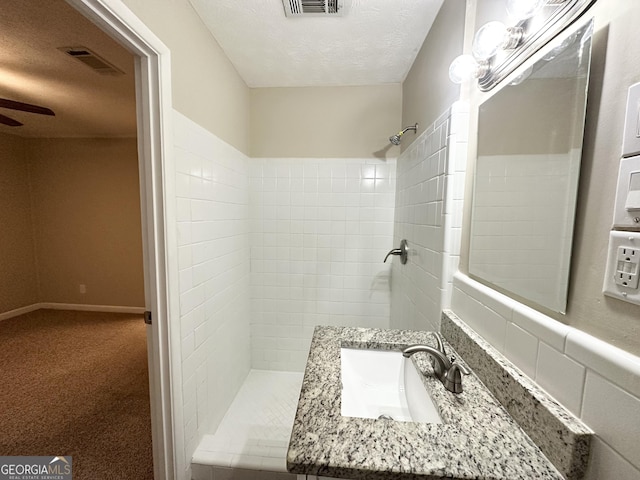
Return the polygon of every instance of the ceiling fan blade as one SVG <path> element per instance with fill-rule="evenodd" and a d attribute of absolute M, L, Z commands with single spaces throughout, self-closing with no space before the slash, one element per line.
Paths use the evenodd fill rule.
<path fill-rule="evenodd" d="M 46 115 L 55 116 L 55 114 L 52 110 L 48 108 L 30 104 L 26 103 L 9 100 L 10 99 L 0 98 L 0 107 L 5 108 L 21 111 L 38 114 Z"/>
<path fill-rule="evenodd" d="M 12 127 L 24 125 L 22 123 L 9 117 L 0 114 L 0 124 L 2 124 L 7 125 Z"/>

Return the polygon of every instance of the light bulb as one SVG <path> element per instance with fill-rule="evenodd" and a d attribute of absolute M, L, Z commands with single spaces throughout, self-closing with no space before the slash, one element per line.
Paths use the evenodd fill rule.
<path fill-rule="evenodd" d="M 524 20 L 537 14 L 544 6 L 547 2 L 547 0 L 507 0 L 507 6 L 506 6 L 509 16 L 515 20 Z"/>
<path fill-rule="evenodd" d="M 472 47 L 473 56 L 478 60 L 484 61 L 489 59 L 495 55 L 503 45 L 507 36 L 507 28 L 503 23 L 496 21 L 492 21 L 482 26 L 475 35 Z"/>
<path fill-rule="evenodd" d="M 522 27 L 506 27 L 503 23 L 496 21 L 492 21 L 482 26 L 476 33 L 472 46 L 472 55 L 479 61 L 487 61 L 492 57 L 497 54 L 500 49 L 512 49 L 518 46 L 521 42 L 524 35 L 524 31 Z"/>
<path fill-rule="evenodd" d="M 452 62 L 449 69 L 449 75 L 450 79 L 453 83 L 460 84 L 464 81 L 484 76 L 488 70 L 488 66 L 485 64 L 479 64 L 472 55 L 465 54 L 467 55 L 461 55 L 455 58 Z"/>

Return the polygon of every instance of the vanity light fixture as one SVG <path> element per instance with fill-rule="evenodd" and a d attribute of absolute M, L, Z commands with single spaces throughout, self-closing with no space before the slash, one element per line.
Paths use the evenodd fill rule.
<path fill-rule="evenodd" d="M 519 26 L 512 27 L 508 27 L 501 22 L 493 21 L 486 24 L 478 30 L 474 38 L 472 49 L 472 55 L 467 54 L 458 56 L 451 64 L 449 70 L 449 76 L 452 82 L 459 84 L 468 79 L 478 79 L 484 77 L 490 70 L 489 60 L 493 57 L 502 49 L 512 49 L 517 47 L 522 41 L 524 34 L 523 28 Z"/>
<path fill-rule="evenodd" d="M 476 32 L 471 49 L 472 55 L 462 55 L 453 60 L 449 69 L 449 75 L 452 82 L 457 83 L 476 79 L 481 90 L 488 91 L 508 75 L 520 64 L 552 38 L 579 17 L 595 0 L 507 0 L 507 12 L 516 25 L 508 26 L 501 22 L 493 21 L 484 25 Z"/>
<path fill-rule="evenodd" d="M 460 84 L 466 80 L 483 78 L 490 70 L 490 59 L 496 55 L 501 49 L 512 49 L 517 47 L 522 41 L 524 34 L 523 28 L 519 26 L 512 27 L 508 27 L 501 22 L 493 21 L 486 24 L 477 31 L 472 46 L 472 55 L 464 54 L 455 58 L 451 64 L 449 70 L 449 75 L 450 79 L 453 83 Z"/>

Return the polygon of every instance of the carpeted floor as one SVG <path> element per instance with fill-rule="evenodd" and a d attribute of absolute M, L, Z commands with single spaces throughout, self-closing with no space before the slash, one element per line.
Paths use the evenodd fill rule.
<path fill-rule="evenodd" d="M 0 322 L 0 455 L 73 455 L 73 480 L 153 479 L 151 434 L 145 325 L 140 315 L 41 310 Z"/>

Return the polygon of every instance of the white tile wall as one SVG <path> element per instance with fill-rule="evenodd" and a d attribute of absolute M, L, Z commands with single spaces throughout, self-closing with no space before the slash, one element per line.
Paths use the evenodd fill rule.
<path fill-rule="evenodd" d="M 303 371 L 314 325 L 362 326 L 389 328 L 389 264 L 382 264 L 385 255 L 392 247 L 396 160 L 367 159 L 267 158 L 250 160 L 251 220 L 251 316 L 252 366 L 259 369 Z"/>
<path fill-rule="evenodd" d="M 185 455 L 189 462 L 202 435 L 215 429 L 249 370 L 250 362 L 250 332 L 249 211 L 248 158 L 184 116 L 174 110 L 173 122 L 175 139 L 174 144 L 177 205 L 181 343 L 185 440 Z"/>
<path fill-rule="evenodd" d="M 601 439 L 609 445 L 636 467 L 640 464 L 640 448 L 638 448 L 638 434 L 640 430 L 640 399 L 611 383 L 596 373 L 589 370 L 586 381 L 582 417 L 586 423 L 596 431 Z M 631 415 L 626 413 L 636 413 Z"/>
<path fill-rule="evenodd" d="M 508 323 L 506 328 L 505 355 L 511 359 L 513 363 L 517 366 L 526 374 L 531 377 L 535 377 L 535 371 L 536 359 L 538 355 L 538 349 L 539 343 L 537 338 L 518 326 L 512 323 Z"/>
<path fill-rule="evenodd" d="M 205 436 L 194 454 L 192 461 L 194 465 L 200 465 L 199 469 L 213 471 L 217 467 L 223 467 L 237 469 L 241 468 L 286 473 L 286 455 L 303 378 L 303 373 L 251 370 L 228 411 L 226 413 L 216 432 Z"/>
<path fill-rule="evenodd" d="M 640 451 L 637 447 L 637 439 L 640 428 L 640 358 L 548 317 L 528 307 L 524 306 L 460 273 L 454 275 L 454 288 L 451 309 L 464 321 L 565 406 L 596 432 L 586 480 L 598 480 L 613 478 L 627 480 L 640 480 Z M 504 324 L 504 334 L 496 335 L 495 320 L 498 316 Z"/>
<path fill-rule="evenodd" d="M 585 368 L 580 364 L 561 352 L 554 349 L 543 342 L 539 342 L 539 347 L 537 364 L 535 376 L 536 381 L 540 386 L 546 390 L 562 404 L 572 412 L 580 412 L 585 379 Z"/>
<path fill-rule="evenodd" d="M 615 479 L 616 480 L 638 480 L 640 477 L 639 470 L 621 456 L 597 437 L 592 440 L 591 455 L 593 460 L 589 463 L 585 478 L 591 480 Z"/>
<path fill-rule="evenodd" d="M 394 231 L 394 246 L 398 246 L 403 238 L 408 241 L 410 252 L 408 264 L 402 265 L 397 257 L 393 259 L 392 276 L 391 328 L 439 330 L 441 310 L 450 304 L 452 275 L 457 269 L 459 257 L 462 219 L 462 204 L 466 163 L 468 112 L 464 103 L 457 102 L 431 125 L 399 157 L 396 189 Z"/>

